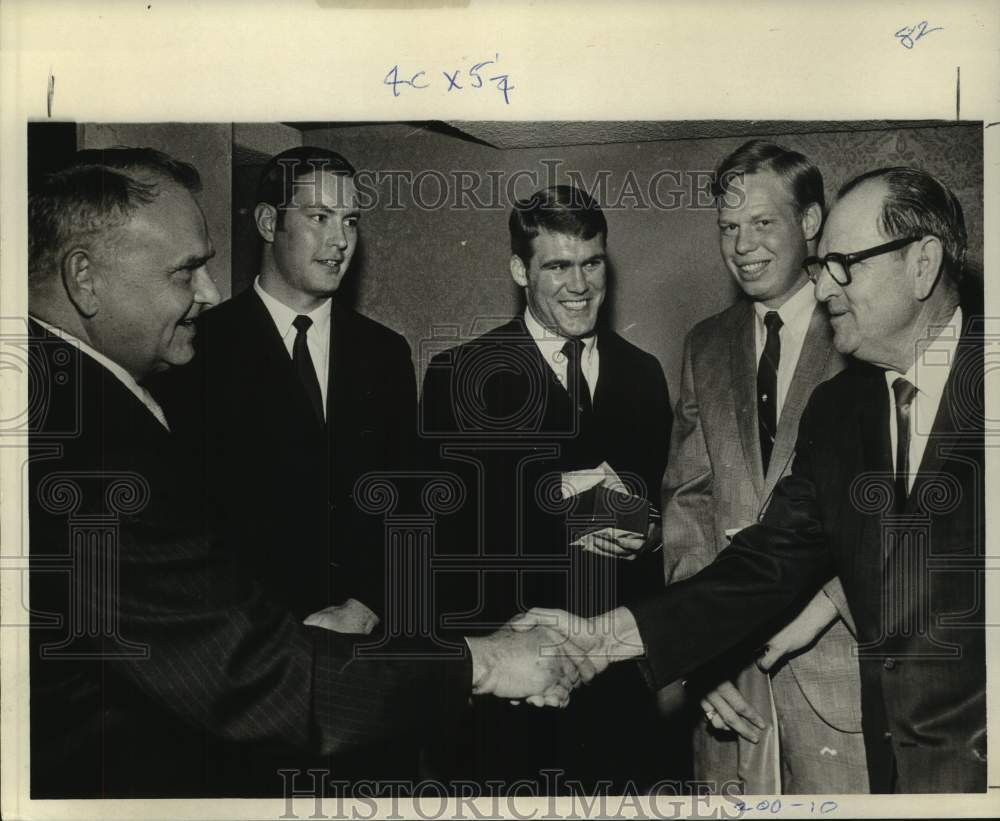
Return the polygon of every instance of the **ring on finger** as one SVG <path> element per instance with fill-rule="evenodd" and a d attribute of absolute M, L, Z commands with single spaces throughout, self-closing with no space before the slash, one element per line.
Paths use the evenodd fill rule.
<path fill-rule="evenodd" d="M 713 708 L 705 712 L 705 717 L 706 721 L 711 722 L 714 718 L 718 712 Z"/>

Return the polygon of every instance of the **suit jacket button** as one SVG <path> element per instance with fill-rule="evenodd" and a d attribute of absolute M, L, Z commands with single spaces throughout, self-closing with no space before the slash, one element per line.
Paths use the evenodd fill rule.
<path fill-rule="evenodd" d="M 896 659 L 892 657 L 886 657 L 883 664 L 885 670 L 892 670 L 896 667 L 897 663 Z"/>
<path fill-rule="evenodd" d="M 889 731 L 887 731 L 883 733 L 883 740 L 887 743 L 891 742 L 893 733 Z"/>

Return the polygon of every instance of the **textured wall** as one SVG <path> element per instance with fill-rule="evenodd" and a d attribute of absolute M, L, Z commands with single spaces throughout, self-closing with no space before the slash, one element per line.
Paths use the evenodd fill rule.
<path fill-rule="evenodd" d="M 420 377 L 428 355 L 440 347 L 440 334 L 453 341 L 495 325 L 522 308 L 519 293 L 509 277 L 507 218 L 511 196 L 526 196 L 537 186 L 570 181 L 573 173 L 589 187 L 604 178 L 599 197 L 607 212 L 613 281 L 608 309 L 613 328 L 662 360 L 672 391 L 677 389 L 684 334 L 701 318 L 727 307 L 738 294 L 718 255 L 714 208 L 695 207 L 696 187 L 724 155 L 744 141 L 744 136 L 502 150 L 410 124 L 390 123 L 297 129 L 278 124 L 84 124 L 78 129 L 82 148 L 122 144 L 154 146 L 193 163 L 203 174 L 204 190 L 201 197 L 218 254 L 210 268 L 224 296 L 245 286 L 256 272 L 256 248 L 245 248 L 247 232 L 234 231 L 257 172 L 250 162 L 292 146 L 310 142 L 340 151 L 359 169 L 382 172 L 378 205 L 363 214 L 360 246 L 342 294 L 365 313 L 402 332 L 411 343 Z M 938 175 L 957 192 L 965 210 L 970 236 L 970 262 L 982 269 L 983 170 L 982 131 L 979 125 L 944 125 L 935 127 L 773 135 L 772 139 L 814 158 L 826 177 L 829 200 L 848 178 L 882 164 L 913 164 Z M 473 194 L 488 207 L 470 207 L 471 197 L 456 196 L 456 170 L 474 173 L 481 182 Z M 415 197 L 407 180 L 388 181 L 390 170 L 423 176 L 422 195 Z M 657 173 L 674 171 L 653 188 Z M 449 188 L 438 201 L 442 178 Z M 534 124 L 539 135 L 547 124 Z"/>
<path fill-rule="evenodd" d="M 565 182 L 573 171 L 589 183 L 607 173 L 603 203 L 607 208 L 610 253 L 614 276 L 611 322 L 622 335 L 660 357 L 672 391 L 677 392 L 683 337 L 698 320 L 729 305 L 737 294 L 719 257 L 714 209 L 694 208 L 680 196 L 677 209 L 643 207 L 653 175 L 662 170 L 683 172 L 680 186 L 662 176 L 658 194 L 663 204 L 697 179 L 692 172 L 713 170 L 719 159 L 744 141 L 744 137 L 612 144 L 558 148 L 500 150 L 400 123 L 307 130 L 302 141 L 341 150 L 358 168 L 441 172 L 449 176 L 456 169 L 501 172 L 508 181 L 515 172 L 535 173 L 539 185 L 546 185 L 550 168 L 559 161 L 555 182 Z M 398 186 L 399 209 L 376 208 L 363 215 L 363 246 L 349 277 L 358 309 L 401 331 L 409 340 L 422 371 L 420 349 L 438 325 L 488 328 L 521 308 L 508 272 L 507 207 L 483 209 L 443 207 L 431 211 L 415 208 L 407 185 Z M 954 188 L 965 209 L 970 235 L 970 260 L 982 268 L 982 131 L 978 124 L 911 129 L 772 136 L 776 141 L 810 155 L 824 172 L 831 201 L 841 183 L 858 173 L 881 165 L 910 164 L 926 168 Z M 519 196 L 531 193 L 531 180 L 522 176 L 512 192 Z M 436 199 L 436 183 L 428 176 L 424 186 L 424 200 Z M 490 202 L 488 185 L 477 190 L 480 200 Z M 625 196 L 631 186 L 637 197 Z"/>
<path fill-rule="evenodd" d="M 156 148 L 194 165 L 201 174 L 202 190 L 199 197 L 217 255 L 209 262 L 209 271 L 223 298 L 230 296 L 231 270 L 231 210 L 232 125 L 228 124 L 99 124 L 85 123 L 78 127 L 78 148 L 103 148 L 118 145 Z"/>

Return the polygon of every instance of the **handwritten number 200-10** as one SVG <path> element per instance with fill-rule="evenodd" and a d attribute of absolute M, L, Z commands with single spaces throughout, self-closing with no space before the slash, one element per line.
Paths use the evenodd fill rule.
<path fill-rule="evenodd" d="M 935 31 L 943 30 L 943 27 L 928 28 L 928 21 L 922 21 L 914 26 L 907 26 L 899 29 L 894 35 L 899 41 L 902 46 L 908 49 L 912 49 L 917 41 L 923 37 Z"/>
<path fill-rule="evenodd" d="M 748 804 L 741 800 L 736 802 L 735 809 L 742 815 L 747 812 L 756 811 L 763 814 L 779 815 L 784 807 L 792 809 L 804 809 L 807 805 L 811 814 L 825 815 L 834 811 L 839 807 L 836 801 L 828 800 L 818 804 L 814 801 L 807 802 L 787 802 L 783 805 L 781 799 L 769 800 L 765 799 L 752 804 Z"/>

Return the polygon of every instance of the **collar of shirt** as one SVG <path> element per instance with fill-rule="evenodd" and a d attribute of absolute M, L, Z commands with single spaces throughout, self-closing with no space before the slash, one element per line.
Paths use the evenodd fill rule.
<path fill-rule="evenodd" d="M 111 373 L 132 393 L 136 396 L 166 430 L 170 430 L 164 413 L 161 407 L 149 392 L 135 380 L 127 370 L 83 341 L 68 332 L 32 315 L 32 319 L 51 333 L 77 348 Z"/>
<path fill-rule="evenodd" d="M 325 415 L 328 402 L 330 339 L 330 330 L 332 318 L 332 299 L 328 299 L 306 315 L 313 321 L 306 334 L 307 346 L 319 384 L 323 409 Z M 293 356 L 294 343 L 298 332 L 292 324 L 299 313 L 278 300 L 262 288 L 259 275 L 254 281 L 254 289 L 266 307 L 278 331 L 290 360 Z"/>
<path fill-rule="evenodd" d="M 776 405 L 778 422 L 780 417 L 809 328 L 816 303 L 813 288 L 807 283 L 780 307 L 776 309 L 782 321 L 780 332 L 781 351 L 777 373 L 777 390 Z M 758 302 L 753 302 L 755 316 L 755 342 L 756 358 L 758 363 L 763 352 L 767 334 L 764 317 L 771 309 Z"/>
<path fill-rule="evenodd" d="M 765 315 L 772 310 L 776 310 L 782 320 L 781 335 L 783 352 L 787 343 L 791 343 L 794 338 L 804 338 L 807 333 L 813 311 L 816 305 L 813 287 L 808 283 L 802 287 L 778 309 L 772 309 L 759 302 L 753 303 L 756 319 L 756 328 L 758 347 L 758 355 L 762 352 L 766 339 Z"/>
<path fill-rule="evenodd" d="M 553 371 L 563 386 L 567 386 L 567 361 L 562 351 L 567 339 L 544 327 L 535 318 L 528 307 L 524 313 L 524 321 L 529 334 L 535 342 L 543 358 Z M 599 356 L 596 333 L 582 339 L 584 346 L 580 363 L 592 397 L 596 396 L 596 390 L 599 372 Z"/>
<path fill-rule="evenodd" d="M 901 376 L 915 386 L 917 390 L 916 398 L 931 400 L 936 411 L 943 393 L 955 355 L 961 332 L 963 318 L 962 309 L 958 307 L 946 324 L 934 327 L 938 334 L 904 375 L 892 370 L 887 370 L 884 376 L 895 408 L 892 383 Z M 926 424 L 920 426 L 926 436 L 933 422 L 933 418 L 925 419 Z"/>
<path fill-rule="evenodd" d="M 273 320 L 281 338 L 286 344 L 290 357 L 296 332 L 292 324 L 299 313 L 278 300 L 262 288 L 259 275 L 254 281 L 254 289 L 263 302 Z M 317 338 L 327 338 L 329 333 L 332 309 L 332 300 L 328 299 L 312 311 L 305 314 L 312 320 L 312 325 L 307 334 L 307 338 L 312 337 L 315 330 Z"/>
<path fill-rule="evenodd" d="M 890 417 L 889 422 L 892 453 L 896 453 L 898 437 L 895 397 L 892 384 L 900 375 L 916 387 L 910 415 L 910 432 L 909 463 L 911 467 L 909 481 L 911 487 L 920 465 L 955 357 L 963 323 L 963 314 L 961 308 L 957 308 L 950 319 L 942 325 L 933 327 L 937 335 L 904 375 L 892 370 L 886 370 L 885 379 L 890 398 Z"/>

